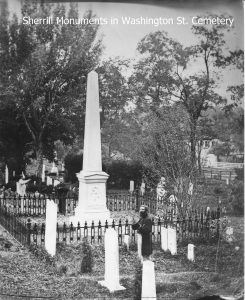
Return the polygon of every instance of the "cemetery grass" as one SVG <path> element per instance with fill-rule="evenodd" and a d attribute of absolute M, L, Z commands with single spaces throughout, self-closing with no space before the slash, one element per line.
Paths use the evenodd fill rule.
<path fill-rule="evenodd" d="M 81 244 L 65 245 L 61 243 L 57 245 L 57 253 L 54 261 L 40 251 L 36 254 L 35 247 L 30 251 L 20 246 L 7 235 L 0 235 L 0 299 L 7 299 L 6 294 L 36 297 L 51 297 L 55 299 L 97 299 L 101 297 L 108 299 L 134 299 L 134 279 L 137 260 L 137 253 L 133 244 L 128 253 L 122 245 L 120 249 L 120 282 L 127 290 L 111 293 L 105 288 L 99 285 L 98 281 L 104 279 L 104 252 L 103 245 L 92 245 L 93 261 L 93 271 L 89 273 L 81 273 L 80 267 L 83 255 Z M 243 217 L 230 217 L 231 225 L 234 229 L 234 240 L 231 244 L 222 239 L 216 240 L 209 244 L 203 240 L 195 244 L 195 262 L 190 262 L 186 259 L 187 245 L 182 244 L 178 248 L 178 254 L 174 256 L 163 252 L 155 244 L 153 256 L 155 263 L 157 299 L 197 299 L 204 295 L 231 295 L 241 293 L 243 289 L 243 252 Z"/>

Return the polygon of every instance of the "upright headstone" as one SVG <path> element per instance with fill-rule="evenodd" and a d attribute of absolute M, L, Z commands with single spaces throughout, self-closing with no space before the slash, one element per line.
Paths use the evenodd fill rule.
<path fill-rule="evenodd" d="M 16 182 L 16 192 L 19 196 L 20 192 L 19 187 L 19 182 Z"/>
<path fill-rule="evenodd" d="M 137 251 L 139 259 L 143 260 L 141 259 L 143 259 L 142 254 L 142 235 L 138 233 L 137 234 Z"/>
<path fill-rule="evenodd" d="M 119 255 L 118 238 L 118 234 L 113 228 L 109 228 L 106 230 L 105 237 L 105 280 L 103 281 L 98 281 L 101 285 L 106 287 L 112 292 L 125 289 L 124 287 L 120 285 L 119 280 Z"/>
<path fill-rule="evenodd" d="M 130 192 L 133 192 L 134 190 L 134 181 L 130 181 Z"/>
<path fill-rule="evenodd" d="M 42 169 L 42 182 L 45 182 L 45 164 L 43 164 Z"/>
<path fill-rule="evenodd" d="M 177 239 L 176 228 L 173 228 L 169 226 L 168 229 L 167 236 L 168 234 L 168 248 L 171 254 L 172 255 L 176 255 L 177 253 Z"/>
<path fill-rule="evenodd" d="M 8 184 L 9 180 L 9 172 L 7 164 L 5 167 L 5 184 Z"/>
<path fill-rule="evenodd" d="M 141 183 L 140 192 L 142 196 L 145 194 L 145 183 L 143 182 Z"/>
<path fill-rule="evenodd" d="M 226 178 L 226 185 L 229 185 L 229 178 Z"/>
<path fill-rule="evenodd" d="M 101 141 L 100 124 L 99 97 L 98 74 L 94 71 L 92 71 L 88 74 L 87 87 L 86 107 L 85 124 L 84 145 L 83 160 L 83 170 L 79 173 L 77 175 L 79 182 L 79 199 L 78 204 L 75 210 L 75 216 L 70 218 L 73 223 L 81 222 L 79 223 L 83 225 L 86 220 L 90 224 L 93 220 L 96 224 L 99 220 L 103 223 L 110 218 L 110 213 L 106 205 L 106 182 L 109 176 L 109 175 L 102 171 Z"/>
<path fill-rule="evenodd" d="M 47 176 L 47 184 L 48 186 L 53 184 L 52 179 L 50 176 Z"/>
<path fill-rule="evenodd" d="M 195 260 L 194 255 L 194 247 L 196 247 L 192 244 L 188 244 L 188 252 L 187 256 L 188 260 L 193 261 Z"/>
<path fill-rule="evenodd" d="M 15 177 L 15 169 L 13 172 L 13 177 Z"/>
<path fill-rule="evenodd" d="M 54 256 L 56 252 L 56 236 L 57 216 L 57 204 L 52 200 L 47 199 L 46 204 L 46 216 L 45 235 L 45 247 L 47 251 L 50 255 Z"/>
<path fill-rule="evenodd" d="M 154 300 L 156 300 L 156 288 L 155 277 L 154 262 L 153 262 L 149 260 L 145 260 L 147 261 L 143 261 L 142 281 L 142 286 L 141 299 Z"/>
<path fill-rule="evenodd" d="M 163 251 L 167 251 L 168 249 L 168 230 L 165 226 L 161 226 L 161 247 Z"/>

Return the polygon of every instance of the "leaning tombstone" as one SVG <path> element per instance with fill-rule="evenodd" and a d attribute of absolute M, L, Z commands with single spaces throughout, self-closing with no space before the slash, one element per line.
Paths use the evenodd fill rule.
<path fill-rule="evenodd" d="M 196 247 L 192 244 L 188 244 L 188 251 L 187 256 L 188 260 L 193 261 L 195 260 L 194 255 L 194 247 Z"/>
<path fill-rule="evenodd" d="M 120 285 L 119 280 L 119 255 L 118 238 L 118 234 L 113 228 L 109 228 L 106 230 L 105 237 L 105 280 L 103 281 L 99 281 L 100 284 L 108 288 L 110 292 L 112 292 L 125 289 L 124 287 Z"/>
<path fill-rule="evenodd" d="M 156 288 L 155 277 L 154 262 L 153 262 L 149 260 L 145 260 L 147 261 L 143 261 L 142 281 L 142 287 L 141 298 L 142 300 L 144 299 L 151 300 L 156 299 Z"/>
<path fill-rule="evenodd" d="M 168 249 L 168 230 L 165 226 L 161 226 L 161 247 L 163 251 L 167 251 Z"/>
<path fill-rule="evenodd" d="M 56 234 L 57 214 L 57 204 L 52 200 L 47 199 L 46 204 L 46 216 L 45 235 L 45 248 L 50 255 L 53 256 L 55 255 L 56 251 Z"/>

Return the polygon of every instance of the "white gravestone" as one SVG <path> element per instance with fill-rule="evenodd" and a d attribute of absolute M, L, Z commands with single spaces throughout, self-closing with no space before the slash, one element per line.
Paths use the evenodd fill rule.
<path fill-rule="evenodd" d="M 188 260 L 193 261 L 195 260 L 194 253 L 194 247 L 196 247 L 192 244 L 188 244 L 188 252 L 187 256 Z"/>
<path fill-rule="evenodd" d="M 52 185 L 52 178 L 48 176 L 47 177 L 47 184 L 48 186 Z"/>
<path fill-rule="evenodd" d="M 43 164 L 42 169 L 42 182 L 45 182 L 45 164 Z"/>
<path fill-rule="evenodd" d="M 20 192 L 19 187 L 19 182 L 16 182 L 16 192 L 19 196 Z"/>
<path fill-rule="evenodd" d="M 147 261 L 143 261 L 142 281 L 142 286 L 141 299 L 154 300 L 156 300 L 156 288 L 155 277 L 154 262 L 153 262 L 149 260 L 145 260 Z"/>
<path fill-rule="evenodd" d="M 138 233 L 137 234 L 137 250 L 138 256 L 141 260 L 143 259 L 142 254 L 142 235 Z"/>
<path fill-rule="evenodd" d="M 176 228 L 168 227 L 168 233 L 167 231 L 168 239 L 168 248 L 171 254 L 172 255 L 176 255 L 177 253 L 177 241 Z"/>
<path fill-rule="evenodd" d="M 145 194 L 145 183 L 143 182 L 141 183 L 140 192 L 142 196 Z"/>
<path fill-rule="evenodd" d="M 161 227 L 161 247 L 163 251 L 167 251 L 168 249 L 168 229 L 166 227 L 162 226 Z"/>
<path fill-rule="evenodd" d="M 118 238 L 118 234 L 113 228 L 109 228 L 106 230 L 105 237 L 105 280 L 103 281 L 98 281 L 101 285 L 106 287 L 112 292 L 125 289 L 124 287 L 120 285 L 119 280 L 119 255 Z"/>
<path fill-rule="evenodd" d="M 52 200 L 47 199 L 46 206 L 46 216 L 45 235 L 45 247 L 47 251 L 50 255 L 54 256 L 56 252 L 56 236 L 57 216 L 57 204 Z"/>
<path fill-rule="evenodd" d="M 128 235 L 124 235 L 124 244 L 126 245 L 127 249 L 128 252 L 129 250 L 130 236 Z"/>
<path fill-rule="evenodd" d="M 5 171 L 5 184 L 8 184 L 9 180 L 9 172 L 8 167 L 6 164 Z"/>
<path fill-rule="evenodd" d="M 83 170 L 78 173 L 77 175 L 79 182 L 79 199 L 77 207 L 75 209 L 75 216 L 70 218 L 73 223 L 77 224 L 78 220 L 82 225 L 86 220 L 89 224 L 93 221 L 97 224 L 100 220 L 103 224 L 106 220 L 111 221 L 110 216 L 110 212 L 107 208 L 106 203 L 106 182 L 109 176 L 109 175 L 102 171 L 101 137 L 100 122 L 99 99 L 99 94 L 98 75 L 95 71 L 91 71 L 88 75 L 87 83 L 86 106 L 84 142 L 83 161 Z"/>
<path fill-rule="evenodd" d="M 134 181 L 130 181 L 130 192 L 133 192 L 134 190 Z"/>

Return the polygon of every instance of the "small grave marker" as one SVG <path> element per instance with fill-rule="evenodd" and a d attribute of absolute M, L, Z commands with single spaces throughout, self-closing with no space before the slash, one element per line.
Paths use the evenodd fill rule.
<path fill-rule="evenodd" d="M 109 228 L 106 230 L 105 237 L 105 280 L 103 281 L 98 281 L 101 285 L 106 287 L 112 292 L 125 289 L 124 287 L 120 285 L 119 280 L 119 257 L 118 238 L 118 234 L 113 228 Z"/>
<path fill-rule="evenodd" d="M 156 288 L 155 277 L 154 262 L 147 260 L 143 262 L 142 281 L 142 286 L 141 299 L 154 300 L 156 300 Z"/>
<path fill-rule="evenodd" d="M 46 206 L 46 217 L 45 236 L 45 247 L 47 251 L 50 255 L 54 256 L 56 252 L 56 234 L 57 214 L 57 204 L 52 200 L 47 199 Z"/>

